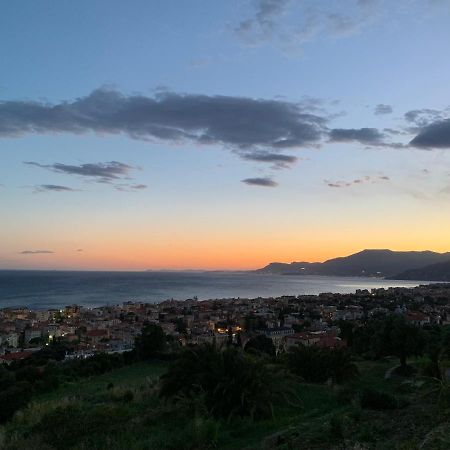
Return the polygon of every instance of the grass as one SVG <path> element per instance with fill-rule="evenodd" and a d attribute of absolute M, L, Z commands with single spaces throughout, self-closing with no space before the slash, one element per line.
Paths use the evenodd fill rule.
<path fill-rule="evenodd" d="M 0 430 L 0 448 L 7 450 L 54 450 L 58 449 L 101 450 L 201 449 L 215 448 L 229 450 L 262 448 L 263 442 L 268 448 L 287 449 L 314 449 L 353 448 L 358 443 L 366 449 L 417 449 L 427 436 L 432 449 L 449 448 L 438 442 L 448 442 L 450 430 L 439 424 L 445 422 L 437 413 L 435 399 L 428 397 L 417 387 L 405 387 L 404 380 L 397 378 L 385 380 L 385 371 L 397 364 L 395 358 L 382 361 L 359 361 L 358 365 L 361 376 L 355 381 L 342 387 L 298 383 L 296 390 L 302 405 L 283 402 L 275 409 L 275 419 L 253 422 L 247 419 L 236 419 L 228 423 L 192 414 L 192 405 L 177 406 L 161 402 L 157 395 L 155 381 L 167 369 L 165 363 L 154 362 L 133 364 L 102 375 L 65 384 L 55 391 L 38 397 L 23 411 L 19 412 L 13 420 Z M 368 388 L 406 399 L 404 406 L 393 410 L 376 410 L 360 408 L 358 393 Z"/>
<path fill-rule="evenodd" d="M 135 388 L 141 384 L 151 380 L 155 380 L 167 370 L 167 364 L 160 362 L 141 362 L 123 367 L 104 374 L 83 379 L 73 382 L 65 383 L 56 390 L 52 392 L 42 395 L 36 398 L 36 402 L 42 402 L 56 400 L 65 397 L 70 397 L 85 398 L 98 395 L 99 392 L 104 391 L 108 385 L 130 388 Z"/>

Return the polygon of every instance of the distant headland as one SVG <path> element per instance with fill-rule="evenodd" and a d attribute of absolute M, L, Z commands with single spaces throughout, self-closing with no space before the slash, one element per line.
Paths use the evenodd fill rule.
<path fill-rule="evenodd" d="M 450 281 L 450 252 L 440 253 L 429 251 L 394 251 L 387 249 L 367 249 L 360 252 L 344 257 L 333 258 L 323 262 L 299 262 L 285 263 L 273 262 L 255 272 L 259 273 L 287 275 L 313 275 L 336 276 L 357 276 L 374 277 L 403 280 Z"/>

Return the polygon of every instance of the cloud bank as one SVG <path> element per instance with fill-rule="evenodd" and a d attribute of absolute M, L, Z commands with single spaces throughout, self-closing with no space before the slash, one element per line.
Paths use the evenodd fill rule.
<path fill-rule="evenodd" d="M 0 103 L 0 137 L 11 137 L 34 133 L 42 134 L 59 133 L 76 133 L 125 134 L 135 139 L 181 142 L 190 141 L 197 144 L 217 144 L 245 149 L 264 147 L 278 150 L 286 148 L 302 147 L 319 142 L 325 131 L 326 119 L 307 112 L 299 104 L 282 101 L 256 99 L 240 97 L 177 94 L 165 92 L 149 97 L 139 95 L 127 96 L 113 90 L 97 89 L 86 97 L 80 98 L 72 102 L 64 102 L 54 105 L 35 102 L 9 101 Z"/>
<path fill-rule="evenodd" d="M 126 135 L 133 139 L 181 144 L 215 145 L 231 151 L 246 161 L 269 164 L 272 169 L 286 169 L 292 167 L 299 159 L 286 151 L 322 146 L 324 142 L 341 143 L 359 143 L 366 146 L 398 148 L 406 148 L 407 144 L 390 142 L 387 136 L 416 133 L 410 144 L 411 147 L 428 149 L 435 148 L 450 148 L 450 119 L 446 118 L 445 112 L 426 109 L 409 111 L 405 115 L 405 121 L 412 126 L 404 131 L 393 130 L 383 131 L 376 128 L 332 128 L 328 125 L 333 118 L 327 111 L 311 106 L 311 102 L 291 102 L 281 99 L 271 100 L 215 95 L 178 94 L 167 91 L 157 91 L 153 96 L 135 95 L 126 95 L 114 90 L 101 88 L 73 101 L 65 101 L 55 104 L 30 101 L 0 101 L 0 137 L 18 137 L 28 134 L 54 134 L 65 133 L 80 134 L 95 133 L 101 135 Z M 49 164 L 27 161 L 27 165 L 102 183 L 112 183 L 117 190 L 134 191 L 145 189 L 147 185 L 127 182 L 133 180 L 131 172 L 139 168 L 118 161 L 74 165 L 58 163 Z M 280 12 L 271 2 L 266 2 L 258 19 L 262 23 Z M 70 187 L 46 184 L 37 187 L 37 191 L 71 191 Z M 388 114 L 393 110 L 390 105 L 378 104 L 375 110 L 376 114 Z"/>

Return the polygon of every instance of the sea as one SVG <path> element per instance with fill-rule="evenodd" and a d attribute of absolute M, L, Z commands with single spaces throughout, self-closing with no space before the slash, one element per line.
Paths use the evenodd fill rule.
<path fill-rule="evenodd" d="M 351 293 L 359 289 L 367 289 L 392 286 L 413 287 L 426 282 L 384 280 L 377 278 L 313 276 L 288 276 L 265 274 L 250 272 L 199 272 L 195 271 L 183 272 L 103 272 L 59 271 L 26 271 L 0 270 L 0 308 L 21 306 L 33 309 L 45 309 L 58 308 L 71 304 L 76 304 L 91 307 L 120 304 L 129 301 L 136 301 L 154 303 L 169 299 L 184 300 L 195 297 L 199 300 L 210 299 L 272 297 L 284 295 L 318 294 L 326 292 L 343 293 Z"/>

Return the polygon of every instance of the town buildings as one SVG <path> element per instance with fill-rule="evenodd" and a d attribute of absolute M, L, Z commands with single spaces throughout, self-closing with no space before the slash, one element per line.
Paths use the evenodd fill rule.
<path fill-rule="evenodd" d="M 182 346 L 214 342 L 219 345 L 230 341 L 245 346 L 249 339 L 260 334 L 272 340 L 278 353 L 297 345 L 333 347 L 346 346 L 345 340 L 341 339 L 339 325 L 343 321 L 353 321 L 357 325 L 369 319 L 392 313 L 403 315 L 406 320 L 418 326 L 450 323 L 450 284 L 433 284 L 409 288 L 398 288 L 359 290 L 352 294 L 325 293 L 318 295 L 285 296 L 277 298 L 237 298 L 200 301 L 192 299 L 182 301 L 170 300 L 159 303 L 127 302 L 120 305 L 93 308 L 71 305 L 59 310 L 36 311 L 25 308 L 6 308 L 0 310 L 0 362 L 7 363 L 16 359 L 26 358 L 29 354 L 55 342 L 65 343 L 69 350 L 67 357 L 84 357 L 100 352 L 122 352 L 132 350 L 135 339 L 147 323 L 160 325 L 172 344 Z"/>

